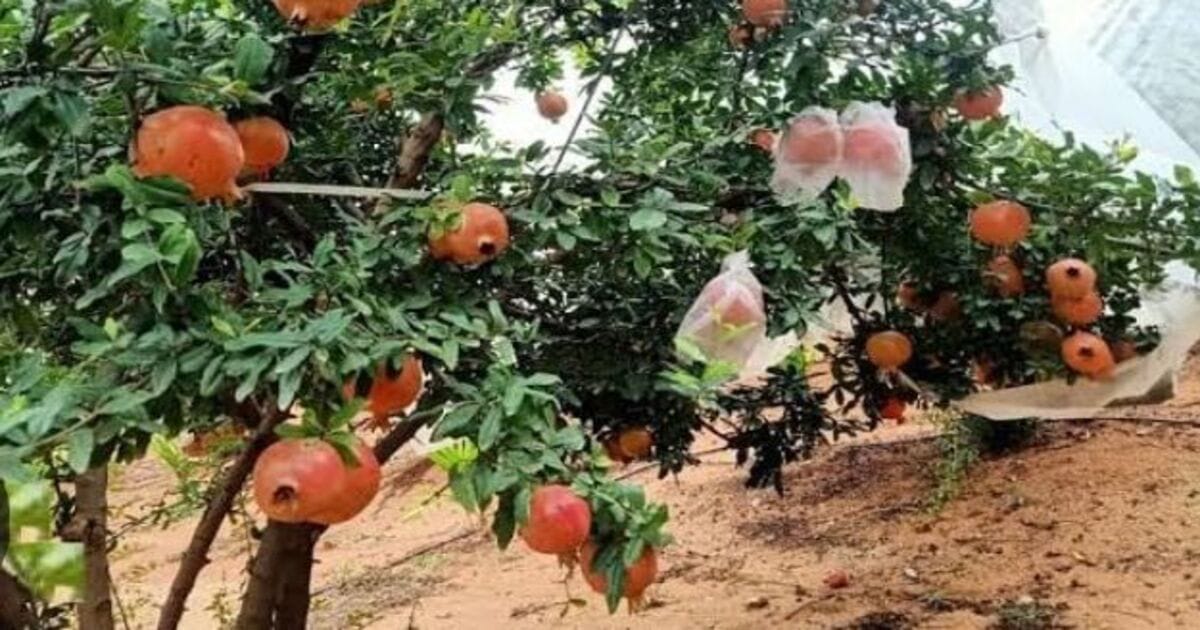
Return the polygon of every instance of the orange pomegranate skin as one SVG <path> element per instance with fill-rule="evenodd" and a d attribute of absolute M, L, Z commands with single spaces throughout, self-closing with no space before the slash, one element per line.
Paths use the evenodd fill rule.
<path fill-rule="evenodd" d="M 272 117 L 260 116 L 239 121 L 234 126 L 241 141 L 245 158 L 244 171 L 260 175 L 264 175 L 284 162 L 290 150 L 290 142 L 286 128 Z"/>
<path fill-rule="evenodd" d="M 1002 90 L 997 86 L 992 86 L 978 92 L 960 93 L 955 99 L 954 106 L 963 118 L 972 121 L 986 120 L 996 116 L 1002 107 L 1004 99 Z"/>
<path fill-rule="evenodd" d="M 913 348 L 911 340 L 905 334 L 895 331 L 884 331 L 873 335 L 867 339 L 866 352 L 869 360 L 876 366 L 884 370 L 895 370 L 902 366 L 912 358 Z"/>
<path fill-rule="evenodd" d="M 1029 210 L 1021 204 L 1005 200 L 1000 200 L 981 205 L 972 212 L 970 220 L 972 236 L 982 243 L 996 247 L 1011 247 L 1023 241 L 1029 234 L 1032 222 Z"/>
<path fill-rule="evenodd" d="M 324 29 L 335 25 L 355 12 L 360 4 L 360 0 L 274 0 L 275 5 L 280 14 L 285 20 L 299 25 L 307 29 Z"/>
<path fill-rule="evenodd" d="M 1054 298 L 1077 299 L 1085 297 L 1096 288 L 1097 274 L 1093 267 L 1083 260 L 1068 258 L 1059 261 L 1050 266 L 1046 272 L 1046 280 L 1048 289 Z"/>
<path fill-rule="evenodd" d="M 238 197 L 236 179 L 244 166 L 245 158 L 240 138 L 235 130 L 222 115 L 203 107 L 184 105 L 165 109 L 150 115 L 141 124 L 135 137 L 133 170 L 138 177 L 173 176 L 188 185 L 195 200 Z"/>
<path fill-rule="evenodd" d="M 556 91 L 547 91 L 537 95 L 536 100 L 537 109 L 542 117 L 555 122 L 562 118 L 567 112 L 569 108 L 568 102 L 565 96 Z"/>
<path fill-rule="evenodd" d="M 1116 362 L 1108 345 L 1103 339 L 1093 334 L 1085 332 L 1077 332 L 1064 339 L 1062 346 L 1062 357 L 1065 364 L 1076 372 L 1093 379 L 1104 379 L 1110 376 L 1115 366 Z"/>
<path fill-rule="evenodd" d="M 253 495 L 258 506 L 270 519 L 287 523 L 305 522 L 315 515 L 335 507 L 344 479 L 345 467 L 335 448 L 326 442 L 314 439 L 284 439 L 270 446 L 258 457 L 253 472 Z"/>
<path fill-rule="evenodd" d="M 372 449 L 359 440 L 355 446 L 355 454 L 358 460 L 356 465 L 350 466 L 344 464 L 344 478 L 341 489 L 337 497 L 329 507 L 311 516 L 308 521 L 329 526 L 349 521 L 366 509 L 377 494 L 381 483 L 381 467 Z"/>
<path fill-rule="evenodd" d="M 746 20 L 758 28 L 771 28 L 781 26 L 787 18 L 788 8 L 788 0 L 743 0 L 742 5 L 743 14 Z"/>
<path fill-rule="evenodd" d="M 500 255 L 509 245 L 509 229 L 507 219 L 499 209 L 487 204 L 474 202 L 466 204 L 462 209 L 460 225 L 455 229 L 446 232 L 439 237 L 430 239 L 430 252 L 435 259 L 448 260 L 460 265 L 468 266 L 482 264 Z"/>

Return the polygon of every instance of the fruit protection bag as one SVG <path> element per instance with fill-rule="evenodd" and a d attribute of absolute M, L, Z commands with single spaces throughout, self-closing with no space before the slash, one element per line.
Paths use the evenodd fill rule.
<path fill-rule="evenodd" d="M 896 124 L 894 110 L 876 102 L 869 103 L 853 102 L 842 112 L 840 119 L 832 110 L 815 107 L 806 108 L 790 122 L 775 148 L 774 154 L 775 170 L 771 183 L 772 189 L 779 195 L 810 200 L 816 197 L 838 176 L 845 180 L 862 208 L 883 211 L 895 211 L 903 205 L 903 194 L 912 170 L 911 148 L 908 130 Z"/>
<path fill-rule="evenodd" d="M 815 198 L 829 186 L 838 174 L 842 162 L 843 144 L 843 133 L 835 111 L 818 107 L 808 107 L 791 120 L 774 148 L 775 171 L 771 183 L 773 190 L 779 194 L 787 196 L 797 195 L 806 200 Z"/>
<path fill-rule="evenodd" d="M 841 115 L 844 143 L 842 166 L 839 174 L 848 184 L 861 207 L 881 211 L 895 211 L 903 205 L 905 189 L 912 171 L 911 149 L 908 130 L 895 123 L 895 111 L 878 103 L 855 103 L 850 104 Z"/>
<path fill-rule="evenodd" d="M 723 262 L 720 273 L 705 286 L 696 300 L 687 312 L 677 333 L 677 338 L 685 339 L 696 345 L 710 360 L 730 362 L 743 370 L 756 351 L 765 342 L 766 324 L 765 305 L 762 286 L 752 273 L 749 252 L 743 251 L 728 256 Z"/>

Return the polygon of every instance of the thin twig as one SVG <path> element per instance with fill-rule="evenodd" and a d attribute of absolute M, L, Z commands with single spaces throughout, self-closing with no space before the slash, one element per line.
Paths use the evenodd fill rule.
<path fill-rule="evenodd" d="M 611 71 L 613 61 L 615 57 L 616 47 L 624 34 L 630 12 L 628 8 L 622 16 L 622 21 L 614 33 L 605 53 L 605 57 L 601 70 L 589 85 L 586 98 L 561 149 L 554 165 L 546 181 L 549 182 L 558 171 L 577 135 L 602 81 Z"/>

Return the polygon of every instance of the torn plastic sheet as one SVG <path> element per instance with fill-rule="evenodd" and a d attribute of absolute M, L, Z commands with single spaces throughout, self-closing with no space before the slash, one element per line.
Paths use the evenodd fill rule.
<path fill-rule="evenodd" d="M 961 410 L 995 420 L 1015 420 L 1024 418 L 1067 419 L 1092 417 L 1114 402 L 1146 395 L 1165 378 L 1172 378 L 1186 359 L 1190 350 L 1200 339 L 1200 292 L 1195 283 L 1195 271 L 1178 261 L 1168 267 L 1169 279 L 1160 287 L 1144 291 L 1142 295 L 1143 305 L 1134 315 L 1139 325 L 1159 327 L 1162 342 L 1151 352 L 1118 365 L 1112 379 L 1103 381 L 1077 380 L 1071 385 L 1064 379 L 975 394 L 953 404 Z"/>

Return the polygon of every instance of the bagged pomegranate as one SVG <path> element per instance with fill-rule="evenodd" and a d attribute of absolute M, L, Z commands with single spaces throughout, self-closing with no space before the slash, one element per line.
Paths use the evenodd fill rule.
<path fill-rule="evenodd" d="M 686 339 L 701 349 L 709 359 L 730 362 L 743 369 L 757 348 L 765 341 L 766 324 L 765 305 L 762 286 L 750 270 L 751 263 L 748 251 L 742 251 L 728 256 L 722 264 L 721 273 L 707 284 L 686 314 L 676 336 Z"/>
<path fill-rule="evenodd" d="M 819 107 L 810 107 L 793 117 L 774 148 L 775 170 L 771 185 L 778 194 L 787 196 L 798 195 L 806 199 L 814 198 L 824 191 L 839 173 L 843 152 L 843 134 L 835 111 Z"/>
<path fill-rule="evenodd" d="M 846 107 L 841 116 L 844 139 L 840 176 L 848 183 L 855 197 L 863 208 L 884 211 L 895 211 L 903 205 L 904 194 L 912 169 L 911 149 L 908 130 L 895 123 L 895 111 L 878 103 L 863 103 L 855 102 Z"/>

